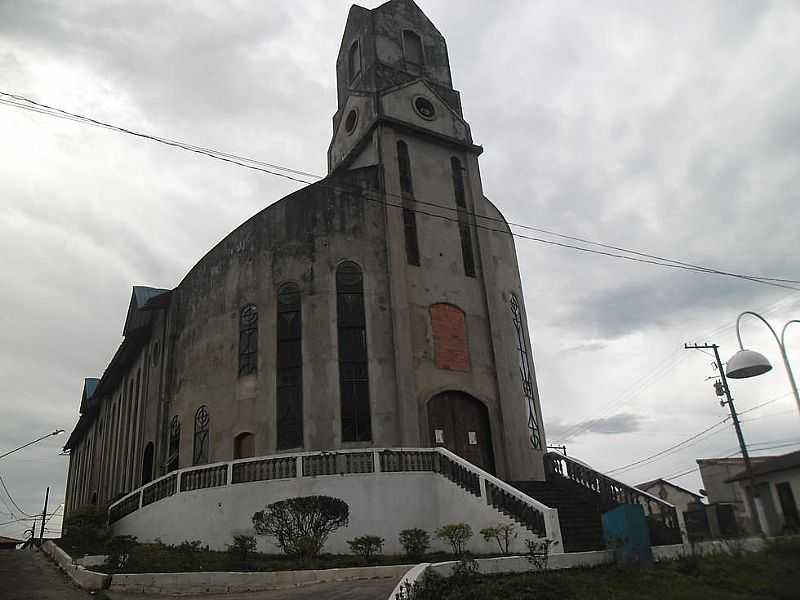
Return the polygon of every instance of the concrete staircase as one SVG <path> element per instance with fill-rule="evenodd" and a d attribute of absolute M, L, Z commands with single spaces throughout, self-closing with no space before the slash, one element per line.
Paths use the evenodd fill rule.
<path fill-rule="evenodd" d="M 550 476 L 548 481 L 521 481 L 509 483 L 522 492 L 553 508 L 557 508 L 565 552 L 576 552 L 605 549 L 601 519 L 603 511 L 599 495 L 593 498 L 591 494 L 584 493 L 579 489 L 572 489 L 572 483 L 567 480 L 561 481 L 554 480 L 557 476 Z"/>

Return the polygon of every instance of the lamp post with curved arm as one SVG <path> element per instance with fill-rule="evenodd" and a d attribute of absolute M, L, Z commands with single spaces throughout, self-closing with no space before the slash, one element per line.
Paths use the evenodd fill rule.
<path fill-rule="evenodd" d="M 780 337 L 764 317 L 752 311 L 744 311 L 737 317 L 736 326 L 736 335 L 741 349 L 728 360 L 726 373 L 728 377 L 736 379 L 753 377 L 765 373 L 773 368 L 765 356 L 755 351 L 744 349 L 740 332 L 740 321 L 746 315 L 751 315 L 757 318 L 765 324 L 773 335 L 780 349 L 783 361 L 798 408 L 800 411 L 800 396 L 794 376 L 788 360 L 785 344 L 785 334 L 789 325 L 793 323 L 800 323 L 798 319 L 790 320 L 783 326 Z"/>

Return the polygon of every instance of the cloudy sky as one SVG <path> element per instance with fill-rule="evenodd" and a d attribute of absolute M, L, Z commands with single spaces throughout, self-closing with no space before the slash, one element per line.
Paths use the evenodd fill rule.
<path fill-rule="evenodd" d="M 511 221 L 739 273 L 800 280 L 797 234 L 800 223 L 800 5 L 795 2 L 619 2 L 420 0 L 420 5 L 447 38 L 454 80 L 476 141 L 486 149 L 481 159 L 484 190 Z M 250 216 L 299 186 L 294 183 L 139 139 L 0 105 L 0 378 L 0 453 L 56 428 L 74 427 L 83 377 L 100 375 L 119 343 L 132 284 L 173 287 L 212 245 Z M 135 129 L 322 174 L 336 100 L 334 65 L 349 2 L 328 0 L 285 2 L 52 2 L 0 0 L 0 89 Z M 681 349 L 685 341 L 716 341 L 727 358 L 737 349 L 733 322 L 743 309 L 761 310 L 776 327 L 800 315 L 800 293 L 742 280 L 656 267 L 521 240 L 517 241 L 548 442 L 567 442 L 568 452 L 605 471 L 668 448 L 725 417 L 711 386 L 711 356 Z M 800 441 L 800 421 L 774 341 L 765 327 L 753 320 L 743 326 L 745 344 L 763 351 L 777 367 L 764 377 L 731 384 L 740 412 L 773 401 L 743 416 L 745 437 L 755 450 Z M 28 513 L 40 511 L 45 486 L 52 485 L 51 508 L 62 502 L 67 458 L 58 455 L 64 435 L 0 460 L 0 472 L 17 504 Z M 697 457 L 729 456 L 738 446 L 732 429 L 722 426 L 690 447 L 619 475 L 628 484 L 691 470 Z M 22 535 L 15 507 L 0 503 L 0 535 Z M 786 334 L 792 362 L 800 369 L 800 326 Z M 702 485 L 696 471 L 674 480 L 694 491 Z M 761 451 L 783 453 L 799 446 Z"/>

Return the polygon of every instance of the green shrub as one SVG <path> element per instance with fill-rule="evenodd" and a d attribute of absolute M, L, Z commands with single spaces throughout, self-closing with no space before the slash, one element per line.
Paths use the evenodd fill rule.
<path fill-rule="evenodd" d="M 383 545 L 384 538 L 377 536 L 366 535 L 352 539 L 347 542 L 352 552 L 363 559 L 367 564 L 376 555 L 381 553 Z"/>
<path fill-rule="evenodd" d="M 84 505 L 69 515 L 65 520 L 63 528 L 65 532 L 62 539 L 64 548 L 71 554 L 75 555 L 98 554 L 104 553 L 105 547 L 111 536 L 111 532 L 107 522 L 107 513 L 105 507 L 100 507 L 93 505 Z"/>
<path fill-rule="evenodd" d="M 494 526 L 481 529 L 480 532 L 485 541 L 489 542 L 493 540 L 497 543 L 501 554 L 508 555 L 511 542 L 517 537 L 515 530 L 515 525 L 511 523 L 499 523 Z"/>
<path fill-rule="evenodd" d="M 122 535 L 120 536 L 115 536 L 109 540 L 106 547 L 108 556 L 106 563 L 109 567 L 115 570 L 124 568 L 127 564 L 131 553 L 134 547 L 137 546 L 137 537 L 128 535 Z"/>
<path fill-rule="evenodd" d="M 472 536 L 472 530 L 469 524 L 462 523 L 449 524 L 437 529 L 435 533 L 437 538 L 441 540 L 447 541 L 450 545 L 455 556 L 459 557 L 464 554 L 466 544 Z"/>
<path fill-rule="evenodd" d="M 268 505 L 265 510 L 256 512 L 252 518 L 256 533 L 260 535 L 268 535 L 275 538 L 276 543 L 286 554 L 298 556 L 306 560 L 318 557 L 329 535 L 337 529 L 348 524 L 349 518 L 349 507 L 343 500 L 327 496 L 308 496 L 287 499 Z"/>
<path fill-rule="evenodd" d="M 416 528 L 402 530 L 399 535 L 399 540 L 405 551 L 406 555 L 413 559 L 417 560 L 421 559 L 430 546 L 430 536 L 426 530 Z"/>
<path fill-rule="evenodd" d="M 243 563 L 247 561 L 248 557 L 254 553 L 256 549 L 256 541 L 254 536 L 244 535 L 233 535 L 234 544 L 228 545 L 228 552 L 238 557 L 239 561 Z"/>

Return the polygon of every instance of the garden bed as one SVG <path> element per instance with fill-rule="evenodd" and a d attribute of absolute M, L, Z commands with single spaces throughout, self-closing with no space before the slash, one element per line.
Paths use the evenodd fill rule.
<path fill-rule="evenodd" d="M 571 569 L 567 571 L 540 571 L 517 574 L 485 575 L 469 574 L 447 578 L 427 577 L 419 588 L 410 595 L 409 600 L 486 600 L 500 598 L 506 600 L 631 600 L 649 597 L 665 600 L 796 600 L 800 595 L 800 540 L 771 542 L 763 552 L 683 558 L 640 568 L 611 566 Z"/>

